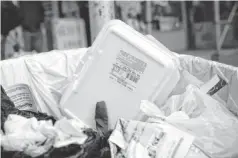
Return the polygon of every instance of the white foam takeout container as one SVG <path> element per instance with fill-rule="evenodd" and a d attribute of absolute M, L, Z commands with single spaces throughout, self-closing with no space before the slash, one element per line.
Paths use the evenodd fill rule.
<path fill-rule="evenodd" d="M 143 100 L 156 101 L 157 105 L 163 103 L 167 98 L 178 81 L 180 76 L 176 65 L 172 58 L 172 54 L 166 49 L 157 45 L 148 39 L 143 35 L 136 31 L 126 24 L 118 20 L 112 20 L 101 30 L 86 57 L 87 61 L 82 70 L 78 70 L 75 75 L 76 76 L 63 95 L 60 104 L 61 110 L 69 117 L 76 117 L 95 129 L 95 107 L 97 102 L 101 101 L 105 101 L 108 109 L 109 123 L 109 127 L 113 128 L 119 118 L 129 119 L 133 119 L 139 111 L 140 102 Z"/>

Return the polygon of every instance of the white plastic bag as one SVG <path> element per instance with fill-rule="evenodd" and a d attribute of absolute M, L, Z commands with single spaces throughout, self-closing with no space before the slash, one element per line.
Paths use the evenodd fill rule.
<path fill-rule="evenodd" d="M 52 51 L 45 53 L 38 54 L 30 56 L 24 56 L 19 58 L 6 60 L 0 62 L 1 72 L 0 81 L 4 88 L 20 84 L 24 84 L 29 86 L 32 91 L 34 97 L 36 101 L 37 107 L 39 111 L 43 112 L 61 119 L 62 115 L 59 109 L 59 104 L 62 94 L 67 86 L 71 81 L 74 77 L 74 73 L 79 68 L 81 63 L 83 67 L 82 61 L 88 49 L 89 48 L 81 48 L 79 49 L 66 50 L 58 51 Z"/>
<path fill-rule="evenodd" d="M 56 135 L 56 132 L 51 121 L 37 121 L 34 117 L 29 119 L 16 115 L 9 115 L 4 125 L 5 133 L 5 135 L 1 135 L 1 144 L 6 151 L 24 151 L 24 153 L 33 157 L 36 157 L 43 154 L 49 150 L 52 146 L 54 142 L 54 139 Z"/>
<path fill-rule="evenodd" d="M 175 95 L 181 94 L 185 92 L 186 91 L 186 87 L 190 84 L 195 86 L 200 87 L 204 84 L 201 80 L 197 79 L 196 77 L 192 75 L 186 70 L 180 70 L 180 79 L 170 96 Z"/>
<path fill-rule="evenodd" d="M 58 148 L 67 146 L 71 144 L 78 144 L 80 145 L 84 143 L 88 137 L 83 131 L 87 126 L 82 122 L 78 120 L 72 119 L 68 120 L 64 118 L 60 120 L 56 121 L 54 127 L 52 121 L 46 121 L 44 120 L 38 121 L 35 117 L 27 119 L 27 118 L 17 115 L 12 115 L 11 113 L 8 117 L 4 125 L 4 129 L 5 133 L 1 133 L 1 144 L 5 151 L 23 151 L 24 153 L 33 157 L 41 155 L 48 151 L 52 147 Z"/>
<path fill-rule="evenodd" d="M 164 117 L 163 111 L 162 111 L 154 104 L 146 100 L 142 100 L 144 101 L 141 101 L 140 110 L 140 115 L 146 117 L 147 115 L 147 119 L 146 122 L 154 122 L 161 123 L 161 121 L 173 122 L 171 121 L 176 120 L 178 120 L 176 121 L 187 119 L 189 119 L 188 115 L 185 113 L 181 111 L 175 112 L 167 117 L 165 115 Z M 193 144 L 192 144 L 185 158 L 208 158 L 208 156 Z"/>
<path fill-rule="evenodd" d="M 181 95 L 172 96 L 161 109 L 162 111 L 159 115 L 164 112 L 167 117 L 163 116 L 157 118 L 162 118 L 166 121 L 174 125 L 179 128 L 184 130 L 196 136 L 194 144 L 200 148 L 204 152 L 211 157 L 218 158 L 236 158 L 238 155 L 237 147 L 238 145 L 238 132 L 238 121 L 236 117 L 223 105 L 208 95 L 202 92 L 195 86 L 189 85 L 186 90 L 186 92 Z M 171 114 L 179 112 L 177 111 L 182 111 L 189 116 L 189 119 L 181 115 L 181 119 L 171 119 Z M 151 111 L 149 115 L 155 116 Z M 148 108 L 146 113 L 148 114 Z"/>
<path fill-rule="evenodd" d="M 238 107 L 237 92 L 238 78 L 237 73 L 238 75 L 238 69 L 234 67 L 225 65 L 220 63 L 209 61 L 201 58 L 185 55 L 179 55 L 175 53 L 179 58 L 179 62 L 180 74 L 181 75 L 180 80 L 175 88 L 171 94 L 171 96 L 181 94 L 186 90 L 187 85 L 191 84 L 197 87 L 201 87 L 205 83 L 210 80 L 213 76 L 218 74 L 220 76 L 224 79 L 228 81 L 228 86 L 226 86 L 216 94 L 212 97 L 218 101 L 223 104 L 222 106 L 226 107 L 237 116 L 238 114 Z M 194 111 L 199 113 L 199 111 L 188 106 L 184 110 L 192 115 L 196 115 Z M 204 155 L 193 152 L 189 152 L 188 157 L 207 157 Z M 185 116 L 184 113 L 176 113 L 177 116 L 176 119 L 178 121 L 186 118 L 186 114 Z M 160 119 L 164 120 L 167 118 L 163 115 L 161 116 L 164 112 L 160 110 L 159 115 L 155 116 Z M 159 46 L 161 45 L 157 40 L 153 39 L 151 40 L 155 42 Z M 166 120 L 175 120 L 175 118 L 170 116 Z M 178 109 L 171 107 L 170 111 L 175 111 L 179 109 L 177 106 Z M 152 110 L 151 117 L 155 112 L 157 110 Z M 174 98 L 173 102 L 176 102 L 176 99 L 179 100 L 178 98 Z M 231 131 L 236 131 L 237 129 L 235 128 Z M 224 153 L 223 156 L 227 156 Z M 232 143 L 230 141 L 230 146 Z M 225 151 L 228 153 L 230 151 Z M 234 153 L 234 148 L 233 151 Z"/>
<path fill-rule="evenodd" d="M 79 144 L 79 145 L 83 144 L 86 140 L 88 138 L 86 134 L 84 134 L 83 130 L 87 127 L 84 123 L 74 119 L 68 119 L 64 118 L 62 119 L 57 121 L 54 126 L 56 130 L 57 134 L 57 136 L 55 140 L 54 147 L 57 148 L 63 147 L 72 144 Z"/>
<path fill-rule="evenodd" d="M 180 60 L 176 61 L 181 71 L 180 75 L 181 75 L 179 83 L 177 85 L 174 90 L 173 94 L 181 94 L 186 87 L 185 85 L 191 84 L 194 85 L 199 86 L 200 82 L 205 83 L 211 79 L 214 75 L 218 75 L 224 79 L 228 82 L 228 85 L 224 87 L 216 93 L 213 97 L 214 98 L 223 104 L 234 114 L 238 117 L 238 99 L 237 95 L 238 91 L 237 92 L 238 82 L 238 68 L 213 61 L 208 60 L 198 57 L 196 57 L 188 55 L 182 55 L 172 52 L 170 53 L 173 54 Z M 147 35 L 147 38 L 155 43 L 158 47 L 162 48 L 168 52 L 170 52 L 168 49 L 164 48 L 164 46 L 158 41 L 150 35 Z"/>
<path fill-rule="evenodd" d="M 238 91 L 237 86 L 238 88 L 238 68 L 220 63 L 212 61 L 211 61 L 201 58 L 188 55 L 179 55 L 179 57 L 180 65 L 181 69 L 186 70 L 191 74 L 200 80 L 205 83 L 206 82 L 210 80 L 214 75 L 218 75 L 224 79 L 225 79 L 228 83 L 229 84 L 216 93 L 217 96 L 219 96 L 219 99 L 226 103 L 223 105 L 228 109 L 235 115 L 236 115 L 238 119 L 238 99 L 237 95 Z"/>
<path fill-rule="evenodd" d="M 211 97 L 202 92 L 197 88 L 192 86 L 188 86 L 186 92 L 180 96 L 176 96 L 172 98 L 170 98 L 166 104 L 170 109 L 176 109 L 176 111 L 181 110 L 190 116 L 189 120 L 183 120 L 176 121 L 175 119 L 172 123 L 177 126 L 182 127 L 196 135 L 197 138 L 195 142 L 196 145 L 210 156 L 215 158 L 238 157 L 238 152 L 236 147 L 238 146 L 238 139 L 236 139 L 238 136 L 238 121 L 236 117 L 228 111 L 224 105 L 222 105 L 217 101 Z"/>

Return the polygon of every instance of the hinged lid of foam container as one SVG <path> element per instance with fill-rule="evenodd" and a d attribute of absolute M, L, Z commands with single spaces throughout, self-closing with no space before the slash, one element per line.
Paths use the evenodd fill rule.
<path fill-rule="evenodd" d="M 69 117 L 76 117 L 80 119 L 90 126 L 95 127 L 95 119 L 94 121 L 96 103 L 100 101 L 105 101 L 108 109 L 109 123 L 109 127 L 113 128 L 118 118 L 133 119 L 139 111 L 140 101 L 143 100 L 155 101 L 157 98 L 157 102 L 162 103 L 166 100 L 179 79 L 178 72 L 170 53 L 166 52 L 164 49 L 157 46 L 150 40 L 124 23 L 118 20 L 113 20 L 106 24 L 100 32 L 87 55 L 88 59 L 82 71 L 76 73 L 76 77 L 68 87 L 61 100 L 61 110 Z"/>

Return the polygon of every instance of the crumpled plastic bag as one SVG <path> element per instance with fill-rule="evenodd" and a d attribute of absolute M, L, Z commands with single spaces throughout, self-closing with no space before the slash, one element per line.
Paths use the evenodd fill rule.
<path fill-rule="evenodd" d="M 140 115 L 147 119 L 143 121 L 147 122 L 154 122 L 161 123 L 161 121 L 165 121 L 170 122 L 170 120 L 173 121 L 174 119 L 179 120 L 189 119 L 188 115 L 182 111 L 175 112 L 167 117 L 165 115 L 164 117 L 163 111 L 162 111 L 154 104 L 146 100 L 142 100 L 140 106 Z M 209 158 L 209 156 L 207 155 L 193 144 L 192 144 L 185 158 Z"/>
<path fill-rule="evenodd" d="M 193 85 L 204 90 L 204 86 L 207 88 L 205 89 L 209 88 L 213 89 L 213 87 L 207 87 L 206 84 L 210 82 L 204 82 L 188 72 L 188 71 L 181 68 L 180 69 L 180 79 L 176 86 L 173 90 L 171 94 L 170 93 L 170 97 L 174 95 L 178 95 L 184 93 L 186 91 L 186 87 L 189 85 Z M 227 83 L 226 85 L 223 85 L 223 87 L 218 87 L 220 88 L 215 91 L 219 91 L 211 95 L 212 97 L 221 103 L 225 105 L 226 104 L 224 100 L 223 101 L 217 93 L 222 89 L 227 87 Z M 217 78 L 215 77 L 219 78 L 221 76 L 215 75 L 210 79 Z M 203 92 L 207 93 L 210 91 L 205 91 Z M 220 78 L 224 81 L 226 79 Z M 214 88 L 216 88 L 215 86 L 214 84 Z M 209 86 L 211 86 L 210 84 Z"/>
<path fill-rule="evenodd" d="M 189 85 L 186 90 L 186 92 L 181 95 L 176 95 L 169 98 L 165 105 L 161 109 L 160 116 L 162 112 L 166 115 L 164 115 L 157 117 L 171 124 L 196 136 L 194 144 L 198 147 L 210 157 L 219 158 L 236 158 L 238 155 L 237 147 L 238 145 L 238 140 L 236 139 L 238 136 L 238 119 L 223 105 L 208 95 L 202 92 L 195 86 Z M 176 119 L 171 119 L 171 114 L 179 112 L 180 111 L 184 112 L 189 118 L 189 119 L 181 115 L 181 119 L 177 119 L 180 117 L 176 117 Z M 152 112 L 148 115 L 155 116 Z M 148 114 L 149 109 L 146 113 Z"/>
<path fill-rule="evenodd" d="M 75 118 L 76 119 L 66 119 L 64 118 L 56 122 L 54 127 L 57 135 L 53 144 L 52 148 L 43 154 L 39 156 L 39 158 L 43 157 L 46 158 L 50 158 L 54 157 L 61 158 L 69 157 L 92 158 L 110 158 L 110 150 L 109 146 L 108 139 L 112 131 L 108 129 L 108 121 L 104 120 L 108 120 L 106 106 L 105 102 L 100 102 L 97 104 L 95 120 L 97 126 L 97 130 L 91 129 L 80 120 Z M 11 157 L 15 158 L 24 157 L 31 157 L 23 151 L 10 151 L 4 150 L 3 145 L 7 145 L 2 143 L 2 157 Z M 14 106 L 14 102 L 13 104 L 9 98 L 3 103 L 9 102 L 5 107 L 9 106 L 13 108 Z M 10 131 L 15 130 L 15 126 L 10 126 Z M 6 116 L 10 116 L 12 108 L 8 113 Z M 47 115 L 39 119 L 41 120 L 48 117 Z M 38 119 L 37 114 L 28 117 L 34 117 L 34 116 Z M 2 124 L 5 125 L 5 118 L 4 121 L 2 119 Z M 87 136 L 87 140 L 84 142 L 85 138 L 85 134 Z M 23 120 L 25 120 L 24 115 L 22 115 Z M 6 99 L 7 95 L 4 93 L 6 95 L 3 95 Z M 2 133 L 4 136 L 4 129 Z M 24 132 L 21 134 L 28 134 Z M 52 146 L 52 143 L 48 144 Z M 19 127 L 17 131 L 19 132 Z M 10 143 L 5 140 L 5 142 Z M 14 141 L 16 141 L 14 137 Z M 35 151 L 30 151 L 33 152 Z"/>
<path fill-rule="evenodd" d="M 28 155 L 33 156 L 31 157 L 36 157 L 48 151 L 52 146 L 54 142 L 54 138 L 56 134 L 51 121 L 37 121 L 36 118 L 32 118 L 28 119 L 21 116 L 15 115 L 9 115 L 4 125 L 5 133 L 6 134 L 1 136 L 1 142 L 4 149 L 4 150 L 11 151 L 23 151 Z"/>
<path fill-rule="evenodd" d="M 22 151 L 26 154 L 35 157 L 41 155 L 48 151 L 51 147 L 60 148 L 72 144 L 77 144 L 81 145 L 87 140 L 88 136 L 84 132 L 86 125 L 81 122 L 77 120 L 72 119 L 70 120 L 62 119 L 56 122 L 53 127 L 52 121 L 37 121 L 35 117 L 28 119 L 24 117 L 18 115 L 14 115 L 10 114 L 5 122 L 4 127 L 5 135 L 2 135 L 2 145 L 5 151 Z"/>
<path fill-rule="evenodd" d="M 238 118 L 238 99 L 237 95 L 238 79 L 238 68 L 228 65 L 209 60 L 204 59 L 202 58 L 189 55 L 179 54 L 172 52 L 168 49 L 163 46 L 160 42 L 150 35 L 147 35 L 146 37 L 168 53 L 173 54 L 177 57 L 178 61 L 176 59 L 176 63 L 177 63 L 180 70 L 181 70 L 180 75 L 180 80 L 176 87 L 175 86 L 174 91 L 172 95 L 175 94 L 180 94 L 186 89 L 186 85 L 192 84 L 193 85 L 198 86 L 200 85 L 200 81 L 204 83 L 205 83 L 211 79 L 214 75 L 218 75 L 224 79 L 228 82 L 228 85 L 223 88 L 214 95 L 213 98 L 214 98 L 223 104 Z"/>
<path fill-rule="evenodd" d="M 238 119 L 238 99 L 237 95 L 238 79 L 238 68 L 213 61 L 208 60 L 198 57 L 196 57 L 188 55 L 179 55 L 180 66 L 181 68 L 182 69 L 187 71 L 195 77 L 205 83 L 206 82 L 210 80 L 214 75 L 218 75 L 224 79 L 228 82 L 228 85 L 226 86 L 216 93 L 217 97 L 218 95 L 220 99 L 218 101 L 222 100 L 225 104 L 223 105 L 232 112 Z"/>
<path fill-rule="evenodd" d="M 185 92 L 186 91 L 186 87 L 190 84 L 196 86 L 196 87 L 200 87 L 205 83 L 203 82 L 191 74 L 186 70 L 180 70 L 180 79 L 177 84 L 176 86 L 170 95 L 171 96 L 181 94 Z"/>
<path fill-rule="evenodd" d="M 84 132 L 84 130 L 87 126 L 81 122 L 77 121 L 79 120 L 72 119 L 66 120 L 68 119 L 64 118 L 56 122 L 54 126 L 56 130 L 57 134 L 57 136 L 55 140 L 54 147 L 57 148 L 63 147 L 72 144 L 77 144 L 81 145 L 82 144 L 86 141 L 88 137 L 87 136 Z"/>
<path fill-rule="evenodd" d="M 140 115 L 144 117 L 141 118 L 147 118 L 143 121 L 146 122 L 154 122 L 161 123 L 161 121 L 165 121 L 169 122 L 174 120 L 175 118 L 177 121 L 180 120 L 189 119 L 189 116 L 185 113 L 183 111 L 179 111 L 175 112 L 167 117 L 165 116 L 164 115 L 163 111 L 162 111 L 154 104 L 146 100 L 142 100 L 140 106 Z M 209 158 L 209 156 L 207 155 L 198 148 L 193 144 L 192 144 L 185 158 Z"/>

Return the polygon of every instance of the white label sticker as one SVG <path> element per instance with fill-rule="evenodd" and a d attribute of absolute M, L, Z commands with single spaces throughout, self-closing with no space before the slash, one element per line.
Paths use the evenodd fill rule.
<path fill-rule="evenodd" d="M 146 63 L 139 59 L 122 50 L 121 50 L 117 56 L 115 63 L 114 63 L 110 73 L 110 79 L 112 79 L 113 80 L 132 91 L 136 88 L 136 85 L 139 81 L 141 77 L 141 76 L 144 72 L 147 65 Z"/>
<path fill-rule="evenodd" d="M 6 92 L 9 97 L 13 102 L 15 105 L 17 109 L 22 110 L 26 110 L 30 111 L 37 112 L 37 108 L 36 108 L 34 100 L 32 94 L 28 85 L 24 84 L 19 84 L 10 87 L 6 89 Z"/>

